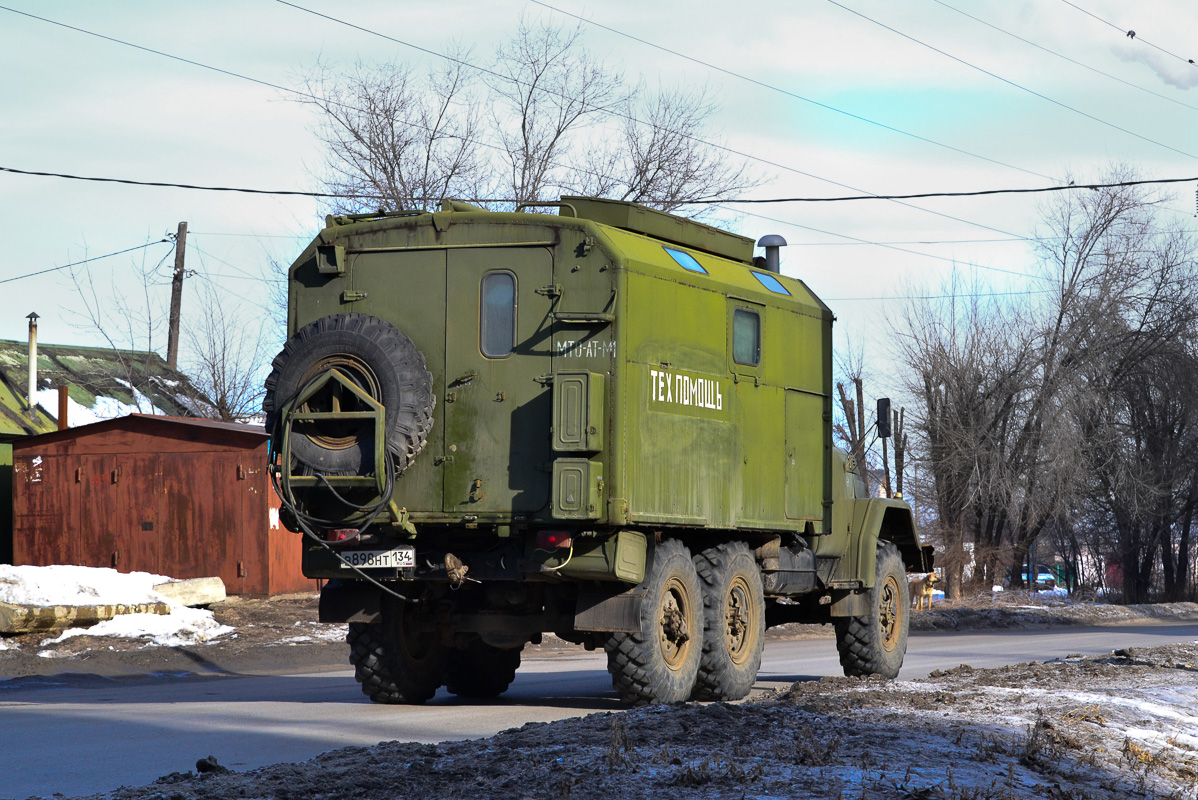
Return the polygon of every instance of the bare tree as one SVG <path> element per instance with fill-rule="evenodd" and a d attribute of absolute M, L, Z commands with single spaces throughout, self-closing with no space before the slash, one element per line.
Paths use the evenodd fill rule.
<path fill-rule="evenodd" d="M 469 52 L 458 49 L 440 67 L 419 72 L 401 64 L 357 65 L 350 71 L 338 72 L 328 64 L 318 63 L 303 76 L 302 85 L 306 98 L 300 101 L 319 109 L 316 133 L 325 148 L 325 175 L 322 181 L 328 191 L 345 196 L 330 204 L 337 213 L 350 213 L 367 209 L 431 209 L 444 197 L 476 198 L 476 191 L 488 188 L 489 170 L 480 148 L 481 104 L 473 82 L 473 72 L 465 65 Z"/>
<path fill-rule="evenodd" d="M 718 110 L 707 89 L 661 89 L 651 94 L 641 86 L 624 103 L 619 135 L 614 145 L 590 147 L 586 170 L 580 177 L 583 193 L 617 198 L 671 211 L 696 202 L 725 200 L 736 196 L 761 182 L 743 162 L 733 162 L 721 146 L 710 144 L 702 139 L 708 122 Z"/>
<path fill-rule="evenodd" d="M 1022 560 L 1043 531 L 1073 530 L 1075 518 L 1112 525 L 1118 530 L 1117 556 L 1124 578 L 1125 596 L 1143 597 L 1160 556 L 1167 560 L 1175 582 L 1183 559 L 1174 542 L 1189 498 L 1195 448 L 1178 445 L 1188 437 L 1191 362 L 1198 309 L 1193 245 L 1182 234 L 1162 232 L 1154 223 L 1155 197 L 1141 189 L 1125 186 L 1063 195 L 1045 209 L 1041 274 L 1049 290 L 1047 300 L 985 298 L 950 285 L 947 302 L 913 301 L 895 326 L 901 356 L 911 373 L 909 390 L 920 401 L 916 423 L 924 463 L 934 478 L 937 516 L 948 550 L 947 592 L 952 596 L 960 577 L 957 561 L 966 539 L 975 541 L 976 579 L 1022 581 Z M 1116 168 L 1106 182 L 1128 179 L 1130 172 Z"/>
<path fill-rule="evenodd" d="M 545 23 L 534 23 L 522 16 L 517 33 L 497 50 L 492 71 L 485 80 L 495 99 L 494 120 L 506 159 L 506 187 L 517 203 L 549 200 L 548 191 L 569 186 L 572 177 L 562 164 L 580 127 L 591 121 L 610 106 L 618 107 L 626 101 L 622 74 L 599 61 L 581 46 L 582 28 L 565 31 Z"/>
<path fill-rule="evenodd" d="M 156 413 L 152 401 L 146 396 L 145 375 L 139 372 L 128 351 L 152 351 L 166 323 L 166 305 L 162 298 L 155 294 L 152 287 L 169 280 L 160 270 L 170 252 L 154 265 L 150 264 L 147 251 L 143 249 L 141 261 L 132 264 L 136 277 L 136 293 L 126 293 L 118 282 L 112 282 L 112 296 L 102 296 L 92 271 L 73 267 L 67 272 L 83 309 L 70 311 L 75 320 L 73 326 L 99 338 L 111 348 L 121 368 L 121 379 L 128 385 L 133 403 L 140 413 Z"/>
<path fill-rule="evenodd" d="M 271 351 L 264 329 L 269 320 L 251 318 L 220 298 L 211 284 L 201 283 L 197 289 L 199 296 L 198 311 L 188 315 L 184 328 L 191 353 L 188 372 L 195 386 L 212 401 L 211 417 L 227 421 L 244 421 L 259 414 L 264 393 L 263 375 Z"/>
<path fill-rule="evenodd" d="M 555 200 L 558 194 L 585 194 L 629 200 L 672 211 L 692 203 L 728 198 L 761 183 L 731 151 L 703 139 L 717 106 L 705 88 L 647 91 L 640 85 L 630 88 L 621 70 L 592 55 L 583 45 L 583 28 L 563 29 L 523 17 L 515 34 L 498 47 L 487 67 L 472 68 L 469 53 L 455 47 L 435 73 L 401 65 L 358 65 L 347 72 L 319 63 L 301 79 L 306 103 L 317 110 L 317 133 L 325 149 L 324 188 L 347 197 L 329 204 L 336 213 L 372 211 L 381 206 L 429 210 L 444 198 L 465 199 L 490 208 Z"/>

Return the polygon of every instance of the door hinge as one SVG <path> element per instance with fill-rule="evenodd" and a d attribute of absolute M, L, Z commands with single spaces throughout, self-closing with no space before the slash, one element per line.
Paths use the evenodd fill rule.
<path fill-rule="evenodd" d="M 342 303 L 363 300 L 367 298 L 367 292 L 356 290 L 346 290 L 342 292 L 341 299 Z"/>
<path fill-rule="evenodd" d="M 537 288 L 533 291 L 537 294 L 552 298 L 560 297 L 564 291 L 560 284 L 551 284 Z"/>
<path fill-rule="evenodd" d="M 450 463 L 454 461 L 454 458 L 451 454 L 447 456 L 439 456 L 434 459 L 434 467 L 445 463 Z"/>
<path fill-rule="evenodd" d="M 552 385 L 554 381 L 554 374 L 544 374 L 534 378 L 534 381 L 540 384 L 547 386 Z"/>

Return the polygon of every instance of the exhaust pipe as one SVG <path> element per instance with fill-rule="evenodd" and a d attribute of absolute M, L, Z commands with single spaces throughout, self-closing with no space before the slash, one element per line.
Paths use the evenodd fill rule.
<path fill-rule="evenodd" d="M 28 375 L 28 413 L 31 422 L 36 422 L 37 359 L 37 320 L 39 316 L 35 311 L 26 316 L 29 320 Z"/>
<path fill-rule="evenodd" d="M 786 240 L 781 235 L 772 234 L 764 236 L 757 242 L 757 246 L 764 248 L 766 253 L 764 269 L 772 273 L 780 274 L 780 259 L 779 248 L 787 245 Z"/>

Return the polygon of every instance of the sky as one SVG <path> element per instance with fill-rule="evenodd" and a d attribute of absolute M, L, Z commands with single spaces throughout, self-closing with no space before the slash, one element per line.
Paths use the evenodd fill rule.
<path fill-rule="evenodd" d="M 420 0 L 179 2 L 0 1 L 0 167 L 98 177 L 276 190 L 318 191 L 323 157 L 312 112 L 278 87 L 293 87 L 317 59 L 339 64 L 395 62 L 427 67 L 455 41 L 470 48 L 479 65 L 515 30 L 521 16 L 585 29 L 584 46 L 648 86 L 706 86 L 720 106 L 705 137 L 746 155 L 763 180 L 746 198 L 826 197 L 1036 188 L 1100 181 L 1111 163 L 1127 163 L 1144 178 L 1198 178 L 1198 65 L 1198 13 L 1188 0 L 906 0 L 797 0 L 737 3 L 552 0 L 462 0 L 449 4 Z M 189 223 L 183 318 L 194 322 L 205 290 L 275 351 L 283 339 L 267 277 L 294 258 L 320 229 L 326 209 L 315 199 L 87 182 L 0 172 L 0 217 L 6 245 L 0 268 L 0 338 L 25 339 L 29 312 L 39 313 L 40 340 L 51 343 L 106 345 L 89 322 L 91 305 L 116 339 L 147 306 L 166 308 L 173 252 L 161 239 Z M 744 236 L 785 236 L 781 271 L 805 281 L 837 314 L 837 347 L 865 349 L 867 360 L 885 361 L 889 318 L 907 295 L 937 295 L 953 277 L 986 292 L 1033 292 L 1040 283 L 1028 277 L 1043 195 L 727 205 L 716 213 Z M 1195 183 L 1180 183 L 1163 217 L 1183 229 L 1197 229 Z M 164 330 L 149 344 L 165 353 Z M 97 257 L 73 270 L 56 268 Z M 140 322 L 131 333 L 144 345 Z"/>

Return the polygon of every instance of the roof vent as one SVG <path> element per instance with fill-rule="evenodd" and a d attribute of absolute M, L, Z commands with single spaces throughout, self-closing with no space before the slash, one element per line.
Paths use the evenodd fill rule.
<path fill-rule="evenodd" d="M 765 270 L 776 274 L 780 272 L 780 261 L 779 248 L 787 245 L 786 240 L 781 235 L 772 234 L 764 236 L 757 242 L 757 246 L 761 247 L 765 249 Z"/>

